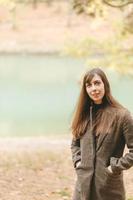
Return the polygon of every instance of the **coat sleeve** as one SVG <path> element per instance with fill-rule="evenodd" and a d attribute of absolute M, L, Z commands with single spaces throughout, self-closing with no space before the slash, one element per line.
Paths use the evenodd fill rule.
<path fill-rule="evenodd" d="M 121 172 L 119 171 L 128 169 L 133 166 L 133 118 L 129 112 L 126 112 L 122 121 L 123 121 L 122 128 L 123 133 L 125 140 L 127 146 L 129 151 L 122 157 L 118 158 L 112 157 L 110 162 L 111 166 L 113 172 Z"/>
<path fill-rule="evenodd" d="M 74 166 L 75 167 L 76 167 L 76 163 L 81 160 L 81 156 L 80 143 L 80 139 L 72 139 L 71 148 L 72 155 L 72 159 Z"/>

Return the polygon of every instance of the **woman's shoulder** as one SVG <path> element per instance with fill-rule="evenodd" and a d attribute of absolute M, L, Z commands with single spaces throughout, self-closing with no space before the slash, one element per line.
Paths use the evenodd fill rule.
<path fill-rule="evenodd" d="M 118 116 L 123 120 L 129 119 L 133 120 L 133 115 L 132 114 L 128 109 L 123 107 L 124 108 L 117 108 L 115 112 L 116 112 L 117 116 Z"/>
<path fill-rule="evenodd" d="M 107 108 L 107 112 L 113 113 L 115 115 L 121 118 L 130 117 L 128 116 L 132 117 L 132 114 L 127 108 L 123 107 L 114 107 L 110 106 L 108 110 Z"/>

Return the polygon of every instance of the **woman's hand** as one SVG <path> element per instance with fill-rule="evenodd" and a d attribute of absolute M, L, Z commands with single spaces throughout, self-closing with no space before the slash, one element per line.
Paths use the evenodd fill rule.
<path fill-rule="evenodd" d="M 78 167 L 81 163 L 81 161 L 79 161 L 76 163 L 76 167 Z"/>
<path fill-rule="evenodd" d="M 111 172 L 109 173 L 113 173 L 111 166 L 110 164 L 108 167 L 108 170 Z"/>

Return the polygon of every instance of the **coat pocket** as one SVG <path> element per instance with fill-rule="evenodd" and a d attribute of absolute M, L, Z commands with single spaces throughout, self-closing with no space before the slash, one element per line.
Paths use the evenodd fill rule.
<path fill-rule="evenodd" d="M 120 179 L 121 175 L 122 177 L 122 172 L 117 173 L 111 172 L 109 170 L 107 166 L 105 169 L 106 176 L 109 178 L 114 179 Z"/>

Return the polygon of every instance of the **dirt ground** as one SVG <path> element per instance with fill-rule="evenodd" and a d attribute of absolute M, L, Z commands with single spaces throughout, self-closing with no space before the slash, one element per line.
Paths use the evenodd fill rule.
<path fill-rule="evenodd" d="M 0 200 L 56 200 L 71 200 L 71 198 L 76 178 L 71 159 L 70 144 L 70 138 L 68 137 L 55 138 L 51 137 L 47 138 L 43 137 L 37 138 L 6 138 L 0 139 L 0 195 Z M 124 172 L 124 178 L 126 189 L 127 199 L 133 197 L 132 182 L 133 184 L 133 168 Z"/>

